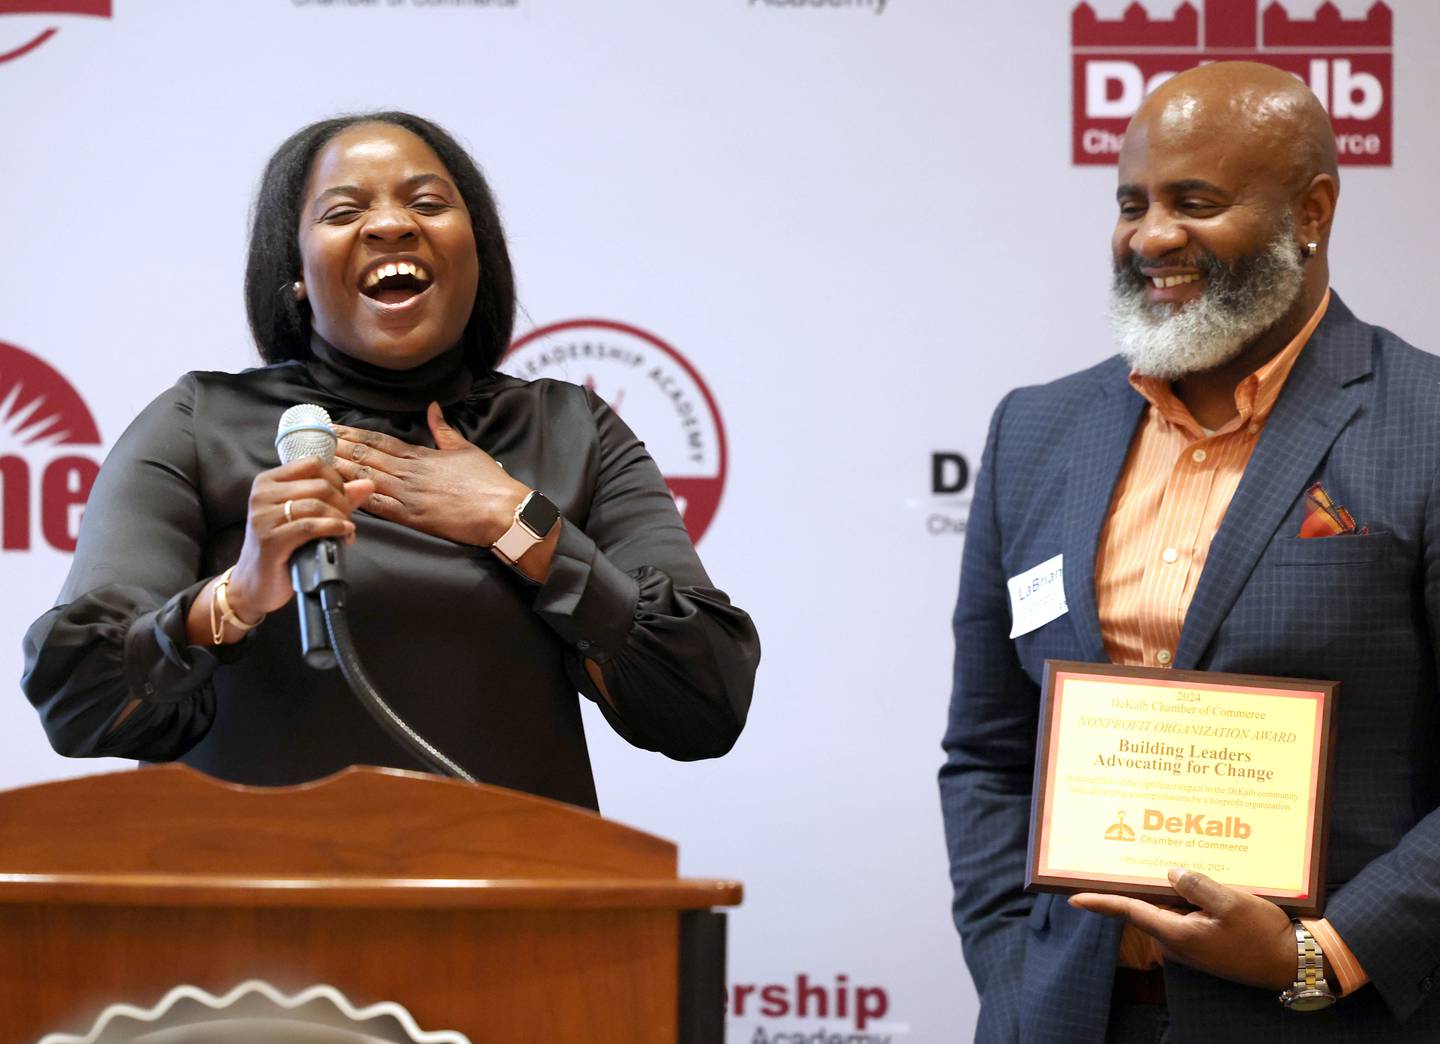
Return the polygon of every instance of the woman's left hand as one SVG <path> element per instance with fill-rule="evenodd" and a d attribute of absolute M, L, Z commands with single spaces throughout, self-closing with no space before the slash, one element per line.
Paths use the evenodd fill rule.
<path fill-rule="evenodd" d="M 345 480 L 370 479 L 377 489 L 360 507 L 372 514 L 454 542 L 489 548 L 512 525 L 515 511 L 531 489 L 509 475 L 500 463 L 448 425 L 438 404 L 429 404 L 427 418 L 437 449 L 413 445 L 382 433 L 334 424 L 339 441 L 334 465 Z"/>

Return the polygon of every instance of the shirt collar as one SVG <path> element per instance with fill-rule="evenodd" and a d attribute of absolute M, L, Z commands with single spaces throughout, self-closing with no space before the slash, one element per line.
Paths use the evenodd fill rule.
<path fill-rule="evenodd" d="M 1326 313 L 1332 295 L 1328 287 L 1321 302 L 1306 323 L 1285 348 L 1238 383 L 1234 395 L 1238 415 L 1220 431 L 1229 431 L 1242 425 L 1262 425 L 1273 408 L 1296 361 Z M 1129 377 L 1130 385 L 1148 401 L 1166 422 L 1189 431 L 1198 438 L 1208 433 L 1198 425 L 1182 401 L 1175 395 L 1170 381 L 1141 375 L 1132 371 Z"/>
<path fill-rule="evenodd" d="M 431 401 L 438 401 L 443 408 L 465 399 L 473 384 L 472 376 L 465 363 L 463 350 L 457 347 L 417 367 L 407 370 L 391 370 L 363 362 L 335 348 L 317 334 L 311 333 L 311 357 L 305 362 L 313 380 L 323 388 L 343 399 L 369 409 L 391 412 L 423 412 Z"/>

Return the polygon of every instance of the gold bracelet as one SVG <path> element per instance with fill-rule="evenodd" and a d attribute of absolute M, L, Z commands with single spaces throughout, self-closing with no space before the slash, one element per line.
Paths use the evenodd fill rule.
<path fill-rule="evenodd" d="M 265 614 L 253 622 L 247 622 L 238 616 L 229 605 L 225 589 L 229 585 L 235 566 L 231 566 L 219 577 L 212 590 L 209 612 L 213 644 L 217 646 L 223 644 L 225 624 L 230 623 L 241 633 L 247 632 L 258 626 L 265 618 Z M 220 611 L 218 619 L 216 614 L 217 606 Z"/>

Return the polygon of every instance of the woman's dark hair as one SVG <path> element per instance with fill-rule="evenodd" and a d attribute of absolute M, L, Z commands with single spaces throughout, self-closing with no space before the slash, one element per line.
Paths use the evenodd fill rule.
<path fill-rule="evenodd" d="M 309 304 L 294 297 L 293 283 L 302 277 L 298 230 L 305 189 L 314 158 L 330 140 L 352 126 L 369 123 L 392 124 L 417 135 L 436 153 L 452 177 L 469 213 L 478 256 L 480 276 L 475 302 L 462 338 L 467 365 L 477 375 L 491 370 L 509 346 L 513 330 L 515 299 L 513 271 L 496 205 L 484 176 L 468 153 L 450 134 L 432 122 L 405 112 L 387 111 L 342 116 L 314 123 L 295 133 L 278 148 L 265 168 L 252 210 L 251 229 L 245 278 L 245 295 L 248 320 L 262 358 L 268 363 L 308 358 L 311 332 Z"/>

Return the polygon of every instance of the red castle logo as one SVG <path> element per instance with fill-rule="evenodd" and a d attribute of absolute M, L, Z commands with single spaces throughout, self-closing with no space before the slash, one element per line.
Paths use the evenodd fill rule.
<path fill-rule="evenodd" d="M 98 446 L 101 440 L 97 426 L 86 404 L 66 379 L 43 360 L 19 348 L 0 341 L 0 552 L 29 550 L 32 545 L 32 502 L 38 503 L 39 528 L 47 544 L 65 553 L 75 549 L 80 515 L 99 471 L 99 463 L 93 456 L 72 452 L 67 447 Z"/>
<path fill-rule="evenodd" d="M 0 0 L 0 15 L 78 15 L 110 19 L 112 15 L 112 0 Z M 0 63 L 22 57 L 45 43 L 59 31 L 56 27 L 47 27 L 23 44 L 0 53 Z"/>
<path fill-rule="evenodd" d="M 1114 165 L 1126 125 L 1145 95 L 1177 72 L 1211 61 L 1248 60 L 1264 62 L 1292 72 L 1310 86 L 1332 117 L 1342 165 L 1390 166 L 1392 159 L 1392 87 L 1393 15 L 1387 3 L 1375 2 L 1363 19 L 1345 19 L 1329 0 L 1318 8 L 1313 19 L 1292 19 L 1279 2 L 1270 2 L 1261 14 L 1260 0 L 1204 0 L 1203 15 L 1190 0 L 1184 0 L 1169 19 L 1155 19 L 1137 2 L 1129 4 L 1120 20 L 1099 19 L 1088 2 L 1080 2 L 1072 11 L 1073 162 L 1078 165 Z"/>

